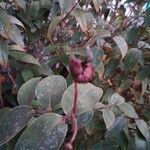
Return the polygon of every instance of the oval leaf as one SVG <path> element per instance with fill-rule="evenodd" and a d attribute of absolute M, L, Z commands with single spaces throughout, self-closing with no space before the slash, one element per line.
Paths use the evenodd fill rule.
<path fill-rule="evenodd" d="M 117 117 L 114 122 L 108 130 L 107 130 L 105 134 L 105 138 L 113 138 L 119 134 L 124 128 L 126 124 L 126 122 L 124 118 L 122 117 Z"/>
<path fill-rule="evenodd" d="M 77 87 L 78 92 L 77 103 L 77 114 L 80 114 L 87 111 L 95 105 L 100 99 L 103 93 L 102 89 L 95 86 L 92 84 L 89 83 L 85 84 L 78 84 Z M 73 108 L 74 98 L 74 84 L 72 84 L 64 93 L 62 99 L 62 107 L 64 111 L 66 114 L 71 112 L 72 108 Z"/>
<path fill-rule="evenodd" d="M 104 72 L 105 68 L 104 67 L 104 63 L 102 61 L 97 65 L 96 69 L 95 69 L 98 74 L 100 79 L 103 77 Z"/>
<path fill-rule="evenodd" d="M 138 128 L 145 138 L 146 140 L 150 140 L 150 137 L 149 128 L 147 124 L 144 120 L 140 119 L 136 119 L 138 120 L 135 120 L 135 122 Z"/>
<path fill-rule="evenodd" d="M 31 106 L 32 101 L 35 96 L 34 92 L 35 93 L 36 84 L 37 85 L 39 83 L 41 78 L 34 78 L 30 80 L 23 84 L 20 88 L 18 92 L 17 98 L 19 105 L 26 105 Z"/>
<path fill-rule="evenodd" d="M 89 122 L 90 122 L 93 117 L 94 114 L 93 110 L 92 110 L 85 112 L 79 115 L 78 114 L 77 121 L 78 129 L 83 127 Z"/>
<path fill-rule="evenodd" d="M 61 16 L 58 16 L 54 17 L 50 24 L 48 29 L 47 36 L 50 40 L 51 38 L 53 33 L 56 28 L 62 19 L 62 17 Z"/>
<path fill-rule="evenodd" d="M 126 102 L 118 106 L 120 110 L 124 112 L 128 117 L 133 118 L 138 118 L 137 112 L 136 114 L 134 107 L 133 109 L 133 106 L 128 103 L 127 104 Z"/>
<path fill-rule="evenodd" d="M 114 93 L 111 97 L 110 101 L 111 105 L 115 105 L 119 106 L 121 104 L 125 102 L 125 101 L 124 97 L 123 97 L 117 93 Z"/>
<path fill-rule="evenodd" d="M 24 69 L 23 71 L 22 69 L 21 75 L 22 73 L 22 77 L 25 82 L 33 78 L 34 76 L 33 72 L 29 69 Z"/>
<path fill-rule="evenodd" d="M 107 129 L 113 124 L 115 120 L 115 116 L 112 110 L 108 109 L 103 109 L 102 112 L 104 121 Z"/>
<path fill-rule="evenodd" d="M 62 145 L 63 142 L 67 132 L 68 127 L 66 123 L 62 122 L 63 123 L 60 123 L 53 128 L 47 137 L 36 146 L 41 150 L 59 150 L 61 145 Z"/>
<path fill-rule="evenodd" d="M 120 92 L 121 92 L 127 89 L 131 86 L 132 82 L 133 81 L 129 79 L 125 81 L 118 87 L 120 88 L 116 89 Z"/>
<path fill-rule="evenodd" d="M 31 107 L 25 106 L 20 106 L 16 107 L 10 111 L 5 115 L 6 116 L 2 118 L 0 122 L 0 145 L 1 145 L 5 143 L 12 139 L 16 134 L 24 128 L 31 119 L 33 116 L 33 109 Z"/>
<path fill-rule="evenodd" d="M 110 140 L 106 141 L 108 140 L 100 140 L 100 142 L 97 142 L 99 143 L 93 145 L 91 148 L 91 150 L 117 150 L 118 149 L 118 145 L 112 140 L 113 141 Z"/>
<path fill-rule="evenodd" d="M 88 30 L 92 28 L 92 25 L 95 19 L 94 18 L 92 14 L 93 13 L 88 12 L 84 12 L 82 9 L 78 8 L 76 8 L 72 13 L 72 14 L 76 19 L 80 26 L 83 32 L 87 32 Z"/>
<path fill-rule="evenodd" d="M 72 8 L 77 2 L 77 0 L 59 0 L 59 4 L 61 9 L 61 14 L 64 18 L 64 14 L 65 16 Z"/>
<path fill-rule="evenodd" d="M 14 24 L 10 26 L 10 31 L 9 36 L 11 39 L 12 40 L 18 45 L 22 46 L 20 47 L 25 47 L 24 42 L 24 40 L 23 42 L 24 38 L 22 34 L 21 33 L 21 32 L 16 25 L 14 25 Z"/>
<path fill-rule="evenodd" d="M 113 58 L 109 60 L 106 66 L 105 72 L 104 75 L 105 79 L 109 79 L 115 72 L 115 71 L 117 68 L 119 64 L 119 58 Z"/>
<path fill-rule="evenodd" d="M 25 28 L 23 24 L 15 17 L 10 15 L 8 15 L 9 21 L 13 24 L 15 24 L 20 26 L 24 28 Z"/>
<path fill-rule="evenodd" d="M 128 48 L 127 42 L 125 40 L 122 36 L 116 36 L 114 37 L 113 38 L 113 39 L 116 43 L 120 50 L 122 55 L 122 58 L 124 58 L 127 52 Z"/>
<path fill-rule="evenodd" d="M 142 55 L 142 52 L 139 50 L 135 48 L 133 49 L 131 49 L 129 50 L 124 58 L 124 67 L 126 73 L 127 71 L 127 73 L 131 71 L 139 61 Z"/>
<path fill-rule="evenodd" d="M 53 107 L 58 104 L 61 100 L 63 94 L 67 87 L 67 85 L 66 81 L 63 76 L 57 75 L 53 75 L 48 77 L 47 77 L 43 79 L 43 80 L 39 82 L 36 88 L 35 93 L 37 100 L 41 103 L 39 104 L 45 108 Z"/>
<path fill-rule="evenodd" d="M 36 65 L 40 66 L 40 64 L 37 58 L 36 58 L 31 55 L 24 52 L 12 50 L 12 51 L 9 52 L 9 55 L 18 60 L 22 62 L 23 62 Z"/>
<path fill-rule="evenodd" d="M 63 141 L 67 131 L 67 125 L 63 122 L 62 121 L 62 116 L 54 113 L 48 113 L 41 116 L 31 123 L 23 133 L 17 143 L 15 147 L 15 150 L 26 149 L 30 150 L 37 149 L 59 149 L 59 148 Z"/>
<path fill-rule="evenodd" d="M 0 109 L 0 121 L 2 118 L 3 117 L 10 111 L 11 111 L 11 108 L 7 107 L 4 107 Z"/>

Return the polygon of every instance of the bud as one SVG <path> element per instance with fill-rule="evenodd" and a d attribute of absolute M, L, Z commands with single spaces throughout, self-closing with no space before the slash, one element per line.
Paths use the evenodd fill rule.
<path fill-rule="evenodd" d="M 79 83 L 86 83 L 91 81 L 93 77 L 94 73 L 94 69 L 92 64 L 88 62 L 84 61 L 82 61 L 79 59 L 75 58 L 71 58 L 69 63 L 70 67 L 70 71 L 72 75 L 73 76 L 75 81 Z"/>
<path fill-rule="evenodd" d="M 69 63 L 70 67 L 70 71 L 73 77 L 74 77 L 82 73 L 83 71 L 82 65 L 81 62 L 82 64 L 81 60 L 80 60 L 76 58 L 71 58 Z"/>

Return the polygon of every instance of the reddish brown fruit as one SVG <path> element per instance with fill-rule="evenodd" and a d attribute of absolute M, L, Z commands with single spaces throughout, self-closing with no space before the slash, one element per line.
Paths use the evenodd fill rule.
<path fill-rule="evenodd" d="M 70 61 L 70 71 L 72 75 L 73 76 L 75 81 L 79 83 L 86 83 L 91 81 L 93 77 L 94 73 L 94 69 L 92 64 L 88 62 L 84 61 L 84 62 L 79 59 L 75 58 L 71 58 Z"/>
<path fill-rule="evenodd" d="M 72 75 L 72 76 L 76 76 L 82 73 L 83 70 L 82 66 L 81 62 L 82 64 L 81 60 L 80 60 L 76 58 L 71 58 L 69 63 L 70 67 L 70 71 Z"/>

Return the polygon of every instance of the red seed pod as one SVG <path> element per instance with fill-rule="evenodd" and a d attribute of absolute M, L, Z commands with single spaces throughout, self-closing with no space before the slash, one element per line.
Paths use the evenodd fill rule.
<path fill-rule="evenodd" d="M 74 77 L 82 73 L 83 72 L 82 63 L 81 65 L 82 61 L 76 58 L 71 58 L 69 63 L 70 67 L 70 71 L 73 77 L 74 75 Z"/>
<path fill-rule="evenodd" d="M 71 58 L 70 61 L 70 71 L 72 75 L 73 76 L 75 81 L 79 83 L 86 83 L 91 81 L 93 77 L 94 73 L 94 69 L 92 64 L 90 62 L 82 61 L 79 59 L 75 58 Z"/>
<path fill-rule="evenodd" d="M 93 75 L 94 71 L 93 65 L 91 63 L 87 63 L 86 66 L 86 68 L 85 68 L 83 73 L 85 77 L 86 77 L 90 80 L 92 80 Z"/>

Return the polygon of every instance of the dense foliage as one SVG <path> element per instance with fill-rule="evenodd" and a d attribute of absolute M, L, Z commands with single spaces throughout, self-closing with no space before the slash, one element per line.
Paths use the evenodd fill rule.
<path fill-rule="evenodd" d="M 150 133 L 149 129 L 150 121 L 150 100 L 149 102 L 150 75 L 150 1 L 144 0 L 86 0 L 0 0 L 0 106 L 0 150 L 49 150 L 65 149 L 116 150 L 146 150 L 150 149 Z"/>

